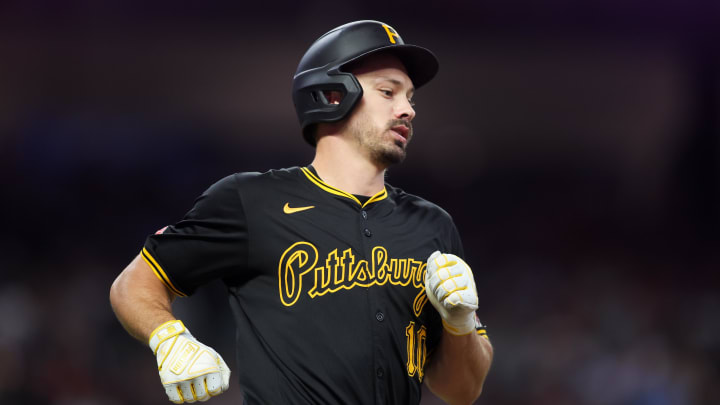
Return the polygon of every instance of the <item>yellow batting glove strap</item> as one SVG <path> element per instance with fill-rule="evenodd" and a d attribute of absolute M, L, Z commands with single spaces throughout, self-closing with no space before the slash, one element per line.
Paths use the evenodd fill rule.
<path fill-rule="evenodd" d="M 471 334 L 475 331 L 474 326 L 470 329 L 466 327 L 456 327 L 449 324 L 443 319 L 442 322 L 444 329 L 449 333 L 456 336 L 462 336 Z"/>
<path fill-rule="evenodd" d="M 174 320 L 163 323 L 159 326 L 150 334 L 149 345 L 153 352 L 153 354 L 157 354 L 158 347 L 163 342 L 171 338 L 179 335 L 183 333 L 187 330 L 181 320 Z"/>

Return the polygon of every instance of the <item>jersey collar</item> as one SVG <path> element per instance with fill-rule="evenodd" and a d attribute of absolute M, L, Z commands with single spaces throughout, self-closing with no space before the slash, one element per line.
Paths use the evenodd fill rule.
<path fill-rule="evenodd" d="M 311 164 L 310 166 L 301 168 L 302 171 L 309 180 L 324 191 L 353 200 L 360 206 L 363 208 L 374 202 L 387 198 L 387 191 L 385 187 L 379 192 L 374 195 L 363 204 L 353 195 L 330 185 L 321 180 L 315 171 Z"/>

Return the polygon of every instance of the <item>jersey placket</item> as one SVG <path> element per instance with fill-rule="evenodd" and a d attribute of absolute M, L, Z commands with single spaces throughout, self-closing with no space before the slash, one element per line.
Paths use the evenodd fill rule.
<path fill-rule="evenodd" d="M 370 319 L 372 340 L 371 347 L 373 358 L 373 368 L 372 372 L 374 381 L 375 393 L 375 404 L 386 404 L 387 381 L 388 375 L 386 377 L 387 367 L 384 361 L 387 357 L 383 340 L 383 329 L 387 327 L 386 316 L 386 309 L 380 297 L 383 295 L 378 294 L 378 290 L 382 286 L 377 286 L 367 289 L 368 306 L 367 308 L 368 318 Z M 375 246 L 374 241 L 377 230 L 372 224 L 373 205 L 378 203 L 371 203 L 361 207 L 359 211 L 359 228 L 361 235 L 363 254 L 368 262 L 372 264 L 372 250 Z"/>
<path fill-rule="evenodd" d="M 367 293 L 367 304 L 366 311 L 371 333 L 372 370 L 369 370 L 375 387 L 374 395 L 376 404 L 386 404 L 388 369 L 384 361 L 387 357 L 385 346 L 387 342 L 383 341 L 383 328 L 387 328 L 386 309 L 378 291 L 379 284 L 366 289 Z M 323 182 L 311 168 L 303 168 L 302 170 L 307 178 L 313 183 L 336 198 L 347 201 L 358 215 L 358 227 L 356 231 L 359 242 L 359 249 L 358 254 L 369 263 L 373 264 L 372 251 L 375 246 L 375 232 L 380 229 L 374 229 L 372 214 L 377 211 L 378 204 L 387 198 L 387 189 L 373 196 L 363 204 L 353 195 L 333 187 Z"/>

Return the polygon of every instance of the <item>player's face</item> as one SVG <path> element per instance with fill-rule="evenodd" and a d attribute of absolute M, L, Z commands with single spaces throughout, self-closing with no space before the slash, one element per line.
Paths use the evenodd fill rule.
<path fill-rule="evenodd" d="M 406 148 L 412 137 L 412 126 L 411 122 L 415 115 L 411 100 L 414 92 L 413 84 L 401 62 L 393 55 L 377 55 L 364 62 L 353 71 L 363 89 L 363 96 L 349 118 L 347 126 L 349 132 L 360 148 L 374 163 L 384 166 L 402 162 L 406 155 Z"/>

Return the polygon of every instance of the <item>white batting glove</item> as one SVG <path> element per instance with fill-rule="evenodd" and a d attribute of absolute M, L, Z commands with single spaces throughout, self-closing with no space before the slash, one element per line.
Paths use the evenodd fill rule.
<path fill-rule="evenodd" d="M 428 259 L 425 281 L 425 288 L 428 299 L 441 315 L 445 329 L 455 335 L 463 335 L 475 332 L 476 322 L 475 312 L 478 307 L 478 297 L 472 271 L 468 265 L 460 258 L 451 254 L 443 254 L 435 250 Z"/>
<path fill-rule="evenodd" d="M 161 381 L 169 398 L 173 403 L 180 404 L 184 402 L 191 403 L 198 401 L 207 401 L 211 396 L 215 396 L 227 390 L 229 386 L 230 370 L 220 355 L 211 348 L 197 341 L 179 320 L 172 320 L 161 325 L 150 335 L 149 346 L 157 357 L 158 368 Z"/>

